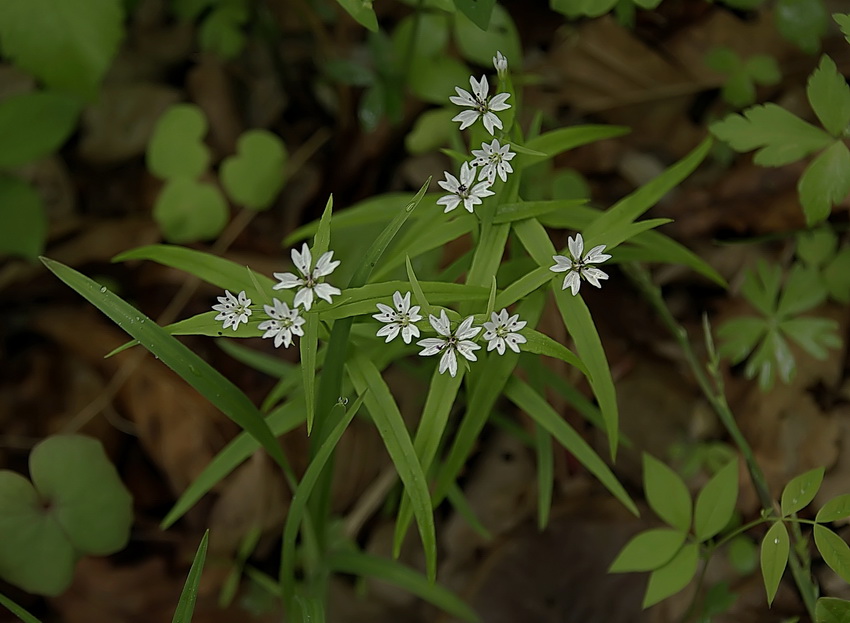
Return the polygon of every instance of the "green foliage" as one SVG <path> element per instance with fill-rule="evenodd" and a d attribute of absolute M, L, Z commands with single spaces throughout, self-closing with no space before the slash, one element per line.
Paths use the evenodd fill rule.
<path fill-rule="evenodd" d="M 180 177 L 168 181 L 157 199 L 152 213 L 167 240 L 177 243 L 185 243 L 216 238 L 226 226 L 229 216 L 229 210 L 226 202 L 217 187 L 193 179 Z"/>
<path fill-rule="evenodd" d="M 23 608 L 8 598 L 1 594 L 0 595 L 0 604 L 6 608 L 16 616 L 24 623 L 41 623 L 40 621 Z"/>
<path fill-rule="evenodd" d="M 850 517 L 850 494 L 843 494 L 827 502 L 818 512 L 816 518 L 816 522 L 826 523 Z"/>
<path fill-rule="evenodd" d="M 276 135 L 264 130 L 252 130 L 242 134 L 237 145 L 237 154 L 226 158 L 221 166 L 221 180 L 226 192 L 234 202 L 255 210 L 264 210 L 270 207 L 283 186 L 284 167 L 287 155 L 284 144 Z"/>
<path fill-rule="evenodd" d="M 840 346 L 840 339 L 836 333 L 836 323 L 828 319 L 796 316 L 819 305 L 826 298 L 826 290 L 821 284 L 816 270 L 798 263 L 793 265 L 782 288 L 781 268 L 761 260 L 754 271 L 750 270 L 746 273 L 742 291 L 746 299 L 761 313 L 761 317 L 746 316 L 733 319 L 723 324 L 717 332 L 721 342 L 719 353 L 736 364 L 750 357 L 745 368 L 747 379 L 758 376 L 760 388 L 766 390 L 772 387 L 777 373 L 783 382 L 789 382 L 795 373 L 796 363 L 786 339 L 791 339 L 814 358 L 825 358 L 828 349 Z"/>
<path fill-rule="evenodd" d="M 806 168 L 798 183 L 798 190 L 807 222 L 811 225 L 821 222 L 829 216 L 832 206 L 841 201 L 850 191 L 850 152 L 843 140 L 850 120 L 850 88 L 829 57 L 823 56 L 818 67 L 810 77 L 806 93 L 810 104 L 826 132 L 804 121 L 774 104 L 767 104 L 750 108 L 741 115 L 733 114 L 710 126 L 711 132 L 739 152 L 758 149 L 753 161 L 764 166 L 781 166 L 815 153 L 821 152 Z"/>
<path fill-rule="evenodd" d="M 755 55 L 744 61 L 731 49 L 724 47 L 716 47 L 711 50 L 706 57 L 706 64 L 717 72 L 727 75 L 727 79 L 722 88 L 721 93 L 724 99 L 734 107 L 743 107 L 753 104 L 756 99 L 755 85 L 772 85 L 778 83 L 781 77 L 779 67 L 774 58 L 768 55 Z"/>
<path fill-rule="evenodd" d="M 172 623 L 190 623 L 192 618 L 197 597 L 201 577 L 208 548 L 209 534 L 209 530 L 206 530 L 199 545 L 178 602 L 174 615 L 172 619 Z"/>
<path fill-rule="evenodd" d="M 219 0 L 214 8 L 204 19 L 200 26 L 198 35 L 201 48 L 206 51 L 212 52 L 225 59 L 232 59 L 237 57 L 244 48 L 246 40 L 242 29 L 249 17 L 248 7 L 245 0 Z"/>
<path fill-rule="evenodd" d="M 831 597 L 822 597 L 817 601 L 815 613 L 815 623 L 846 623 L 850 622 L 850 601 Z"/>
<path fill-rule="evenodd" d="M 778 0 L 775 12 L 776 26 L 782 36 L 795 44 L 806 53 L 813 54 L 819 50 L 821 38 L 827 33 L 828 16 L 822 0 Z"/>
<path fill-rule="evenodd" d="M 355 20 L 370 31 L 377 32 L 378 28 L 377 18 L 374 11 L 371 0 L 337 0 L 340 6 L 346 10 Z"/>
<path fill-rule="evenodd" d="M 838 25 L 845 37 L 848 43 L 850 43 L 850 14 L 841 14 L 837 13 L 832 15 L 833 19 Z"/>
<path fill-rule="evenodd" d="M 814 526 L 814 540 L 817 548 L 827 565 L 846 582 L 850 584 L 850 548 L 846 542 L 831 530 L 818 524 Z"/>
<path fill-rule="evenodd" d="M 198 178 L 207 168 L 210 161 L 210 151 L 203 141 L 208 129 L 207 120 L 202 110 L 194 104 L 176 104 L 168 109 L 158 120 L 147 149 L 147 167 L 153 174 L 165 180 L 180 178 Z"/>
<path fill-rule="evenodd" d="M 682 532 L 686 532 L 690 529 L 692 513 L 692 506 L 691 497 L 686 485 L 674 471 L 658 460 L 645 453 L 643 457 L 643 470 L 644 487 L 647 501 L 654 512 L 667 523 Z"/>
<path fill-rule="evenodd" d="M 73 131 L 81 109 L 81 104 L 78 98 L 58 92 L 46 91 L 37 91 L 8 97 L 0 101 L 0 168 L 11 168 L 23 165 L 51 154 L 63 144 Z"/>
<path fill-rule="evenodd" d="M 760 558 L 760 563 L 768 604 L 772 603 L 788 561 L 790 546 L 787 529 L 781 521 L 777 521 L 769 529 L 762 540 Z"/>
<path fill-rule="evenodd" d="M 719 533 L 728 524 L 734 513 L 738 492 L 738 465 L 737 460 L 733 460 L 715 474 L 703 488 L 698 495 L 695 506 L 694 517 L 694 532 L 697 539 L 701 541 L 705 541 Z"/>
<path fill-rule="evenodd" d="M 781 498 L 781 506 L 782 516 L 785 517 L 795 513 L 804 508 L 813 500 L 821 485 L 825 469 L 821 468 L 814 469 L 794 478 L 784 487 Z"/>
<path fill-rule="evenodd" d="M 631 539 L 623 548 L 609 568 L 609 572 L 632 572 L 651 571 L 659 568 L 671 560 L 678 553 L 685 541 L 686 533 L 676 529 L 664 528 L 643 531 Z"/>
<path fill-rule="evenodd" d="M 132 499 L 106 455 L 99 441 L 78 435 L 57 435 L 46 439 L 35 446 L 28 459 L 32 483 L 17 473 L 5 470 L 0 472 L 0 531 L 16 537 L 0 540 L 0 577 L 26 591 L 48 595 L 58 595 L 70 584 L 77 558 L 84 554 L 103 555 L 118 551 L 126 545 L 132 520 Z"/>
<path fill-rule="evenodd" d="M 660 4 L 662 0 L 550 0 L 550 8 L 572 19 L 583 17 L 599 17 L 613 10 L 617 11 L 618 19 L 623 23 L 631 25 L 634 20 L 633 16 L 636 7 L 646 10 L 654 9 Z"/>
<path fill-rule="evenodd" d="M 34 260 L 42 251 L 47 234 L 48 224 L 41 197 L 31 186 L 16 178 L 0 174 L 0 222 L 4 223 L 0 231 L 0 253 L 7 253 L 21 256 Z"/>
<path fill-rule="evenodd" d="M 643 608 L 647 608 L 679 592 L 689 584 L 697 570 L 699 548 L 696 543 L 689 543 L 684 545 L 670 561 L 650 574 L 649 580 L 642 604 Z"/>

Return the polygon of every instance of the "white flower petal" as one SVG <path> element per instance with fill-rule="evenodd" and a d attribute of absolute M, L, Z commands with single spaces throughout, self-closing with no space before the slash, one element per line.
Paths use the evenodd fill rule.
<path fill-rule="evenodd" d="M 314 297 L 313 289 L 308 288 L 303 288 L 297 292 L 294 301 L 294 306 L 302 306 L 307 311 L 309 311 L 313 303 Z"/>
<path fill-rule="evenodd" d="M 607 245 L 599 245 L 592 248 L 587 254 L 584 259 L 584 263 L 600 263 L 605 261 L 611 258 L 612 256 L 608 254 L 602 253 Z"/>
<path fill-rule="evenodd" d="M 446 341 L 438 338 L 426 338 L 417 342 L 417 345 L 423 347 L 423 350 L 418 354 L 421 356 L 430 356 L 438 353 L 446 346 Z"/>
<path fill-rule="evenodd" d="M 481 346 L 471 341 L 464 340 L 457 343 L 456 350 L 459 353 L 467 359 L 471 361 L 477 361 L 477 357 L 473 351 L 480 349 Z"/>
<path fill-rule="evenodd" d="M 392 323 L 382 327 L 377 331 L 376 336 L 381 337 L 386 336 L 386 342 L 388 343 L 398 335 L 400 331 L 400 326 L 396 323 Z"/>
<path fill-rule="evenodd" d="M 460 324 L 455 333 L 455 337 L 460 340 L 465 340 L 476 336 L 481 331 L 481 327 L 476 327 L 472 326 L 474 320 L 474 316 L 469 316 Z"/>
<path fill-rule="evenodd" d="M 497 111 L 497 112 L 509 109 L 511 105 L 506 103 L 506 100 L 510 97 L 510 93 L 500 93 L 491 98 L 488 104 L 488 108 L 492 111 Z"/>
<path fill-rule="evenodd" d="M 549 270 L 557 273 L 564 272 L 568 271 L 572 269 L 572 263 L 569 259 L 564 256 L 556 255 L 552 257 L 556 263 L 555 265 L 550 267 Z"/>
<path fill-rule="evenodd" d="M 302 249 L 300 253 L 293 248 L 291 252 L 292 261 L 296 268 L 305 276 L 309 275 L 312 261 L 312 258 L 310 250 L 306 242 L 302 244 Z"/>
<path fill-rule="evenodd" d="M 599 280 L 604 280 L 608 279 L 608 275 L 604 272 L 602 270 L 591 267 L 586 267 L 582 272 L 582 276 L 592 285 L 598 288 L 601 288 L 601 283 L 600 285 Z"/>
<path fill-rule="evenodd" d="M 333 251 L 328 251 L 321 256 L 316 265 L 313 275 L 314 279 L 325 276 L 330 275 L 341 262 L 338 260 L 332 262 Z"/>
<path fill-rule="evenodd" d="M 439 366 L 439 374 L 443 374 L 447 369 L 452 377 L 456 376 L 457 370 L 457 361 L 454 349 L 448 348 L 442 355 Z"/>
<path fill-rule="evenodd" d="M 445 205 L 444 213 L 447 213 L 457 208 L 461 202 L 461 198 L 456 195 L 445 195 L 437 200 L 436 203 L 440 205 Z"/>
<path fill-rule="evenodd" d="M 575 260 L 580 261 L 582 256 L 583 248 L 583 240 L 582 236 L 579 232 L 575 237 L 576 238 L 570 237 L 568 239 L 568 247 L 571 254 Z"/>
<path fill-rule="evenodd" d="M 337 288 L 327 283 L 320 283 L 315 285 L 313 289 L 317 297 L 326 301 L 332 303 L 331 295 L 340 295 L 341 291 Z"/>
<path fill-rule="evenodd" d="M 276 290 L 283 289 L 287 289 L 304 285 L 304 280 L 291 273 L 273 273 L 274 277 L 280 281 L 272 287 Z"/>
<path fill-rule="evenodd" d="M 460 106 L 475 106 L 476 104 L 475 100 L 469 92 L 459 87 L 454 87 L 458 95 L 449 97 L 450 102 Z"/>
<path fill-rule="evenodd" d="M 578 272 L 574 271 L 570 271 L 566 276 L 563 283 L 562 289 L 570 288 L 574 297 L 579 291 L 581 281 Z"/>
<path fill-rule="evenodd" d="M 476 82 L 473 76 L 470 77 L 470 83 L 473 92 L 476 98 L 481 101 L 486 100 L 489 94 L 489 86 L 486 75 L 482 75 L 480 81 Z"/>
<path fill-rule="evenodd" d="M 459 129 L 462 130 L 468 127 L 474 123 L 481 115 L 475 110 L 467 110 L 463 111 L 452 118 L 452 121 L 457 121 L 461 122 Z"/>
<path fill-rule="evenodd" d="M 414 337 L 418 338 L 420 335 L 419 329 L 416 325 L 410 324 L 403 327 L 401 331 L 402 333 L 402 338 L 406 344 L 410 344 L 412 338 Z"/>
<path fill-rule="evenodd" d="M 451 337 L 450 321 L 447 316 L 445 309 L 442 309 L 439 318 L 429 314 L 429 321 L 431 325 L 437 333 L 445 337 Z"/>

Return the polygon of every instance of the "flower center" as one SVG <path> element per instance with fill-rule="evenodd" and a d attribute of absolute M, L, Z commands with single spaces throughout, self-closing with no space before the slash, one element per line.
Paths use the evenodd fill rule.
<path fill-rule="evenodd" d="M 233 313 L 236 315 L 244 315 L 246 312 L 247 307 L 246 306 L 241 304 L 236 304 L 233 309 Z"/>
<path fill-rule="evenodd" d="M 509 333 L 509 331 L 507 327 L 503 325 L 499 325 L 501 326 L 497 327 L 495 332 L 498 337 L 503 338 Z"/>

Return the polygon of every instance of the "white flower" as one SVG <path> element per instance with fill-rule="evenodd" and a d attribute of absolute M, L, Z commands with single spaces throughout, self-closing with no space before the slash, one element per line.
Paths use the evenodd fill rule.
<path fill-rule="evenodd" d="M 294 335 L 303 336 L 303 330 L 301 326 L 306 322 L 297 308 L 290 309 L 286 303 L 273 298 L 273 306 L 264 305 L 264 311 L 271 318 L 260 323 L 258 328 L 265 332 L 262 337 L 267 338 L 274 337 L 274 344 L 277 349 L 282 343 L 287 349 L 292 343 Z"/>
<path fill-rule="evenodd" d="M 376 303 L 381 313 L 372 315 L 374 318 L 387 324 L 379 329 L 376 335 L 380 337 L 386 336 L 387 344 L 401 332 L 402 338 L 406 344 L 410 344 L 412 337 L 420 337 L 420 330 L 414 323 L 423 318 L 419 313 L 420 306 L 410 306 L 410 291 L 403 296 L 398 290 L 392 295 L 396 310 L 382 303 Z"/>
<path fill-rule="evenodd" d="M 549 269 L 555 273 L 567 272 L 562 289 L 570 288 L 575 296 L 579 291 L 581 279 L 584 279 L 596 287 L 601 287 L 599 279 L 608 279 L 608 275 L 600 269 L 587 265 L 603 262 L 611 258 L 611 255 L 603 253 L 606 245 L 599 245 L 593 248 L 582 258 L 583 246 L 583 239 L 580 233 L 574 238 L 568 237 L 568 247 L 572 258 L 558 255 L 552 257 L 557 263 Z"/>
<path fill-rule="evenodd" d="M 504 355 L 506 345 L 516 353 L 520 352 L 519 344 L 526 343 L 527 338 L 516 332 L 526 327 L 527 321 L 519 321 L 519 315 L 515 314 L 509 318 L 508 313 L 506 309 L 502 309 L 500 313 L 491 312 L 491 321 L 483 324 L 486 330 L 483 336 L 488 342 L 487 352 L 496 349 L 499 355 Z"/>
<path fill-rule="evenodd" d="M 423 356 L 428 356 L 443 352 L 438 369 L 441 374 L 448 370 L 451 376 L 456 376 L 457 370 L 457 352 L 470 361 L 476 361 L 477 357 L 473 351 L 482 348 L 470 340 L 481 331 L 481 327 L 472 327 L 473 317 L 468 317 L 459 325 L 454 334 L 451 333 L 450 323 L 445 311 L 441 309 L 441 314 L 439 319 L 429 314 L 429 322 L 441 338 L 426 338 L 416 343 L 424 348 L 419 354 Z"/>
<path fill-rule="evenodd" d="M 513 172 L 512 166 L 508 162 L 514 158 L 516 154 L 510 151 L 510 144 L 501 145 L 497 139 L 493 139 L 490 144 L 482 143 L 480 150 L 472 150 L 472 155 L 476 157 L 472 162 L 473 167 L 482 167 L 479 176 L 479 180 L 487 180 L 489 184 L 493 184 L 497 174 L 504 183 L 507 179 L 507 174 Z"/>
<path fill-rule="evenodd" d="M 225 289 L 225 297 L 217 297 L 219 304 L 212 306 L 212 309 L 220 312 L 215 318 L 216 321 L 223 321 L 223 328 L 226 329 L 232 326 L 233 330 L 236 331 L 240 323 L 247 323 L 252 311 L 249 307 L 251 303 L 251 299 L 247 298 L 245 291 L 241 291 L 238 295 L 238 298 Z"/>
<path fill-rule="evenodd" d="M 504 102 L 510 97 L 510 93 L 500 93 L 489 99 L 489 86 L 486 76 L 482 76 L 481 80 L 477 81 L 471 75 L 470 82 L 473 95 L 459 87 L 455 87 L 458 95 L 449 97 L 451 102 L 460 106 L 467 106 L 473 108 L 457 114 L 452 120 L 461 122 L 460 129 L 463 130 L 471 125 L 480 118 L 483 118 L 484 126 L 492 136 L 495 132 L 494 128 L 503 129 L 502 122 L 494 112 L 502 111 L 512 107 Z"/>
<path fill-rule="evenodd" d="M 453 210 L 462 202 L 464 208 L 472 214 L 474 205 L 482 203 L 482 198 L 490 196 L 495 193 L 489 189 L 489 183 L 485 181 L 475 184 L 475 169 L 466 162 L 463 162 L 460 173 L 460 181 L 448 172 L 444 172 L 446 180 L 438 182 L 439 186 L 453 194 L 446 195 L 438 199 L 436 203 L 445 206 L 444 212 L 449 212 Z"/>
<path fill-rule="evenodd" d="M 506 57 L 498 50 L 493 58 L 493 63 L 497 72 L 501 77 L 507 71 L 508 63 Z"/>
<path fill-rule="evenodd" d="M 331 296 L 342 294 L 339 289 L 326 283 L 317 283 L 320 278 L 330 275 L 339 264 L 340 260 L 332 261 L 333 251 L 329 251 L 323 254 L 317 262 L 315 268 L 311 270 L 312 259 L 311 252 L 305 242 L 300 253 L 294 249 L 291 252 L 292 261 L 303 277 L 299 277 L 292 273 L 273 273 L 279 282 L 272 287 L 276 290 L 298 287 L 302 288 L 296 294 L 294 301 L 294 306 L 303 306 L 306 311 L 310 310 L 314 300 L 314 296 L 331 303 Z"/>

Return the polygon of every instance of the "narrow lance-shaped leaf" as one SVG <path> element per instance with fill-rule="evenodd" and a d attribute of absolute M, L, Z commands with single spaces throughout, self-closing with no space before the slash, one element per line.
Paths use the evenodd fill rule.
<path fill-rule="evenodd" d="M 781 521 L 777 521 L 768 531 L 762 541 L 760 559 L 762 574 L 767 596 L 768 604 L 772 603 L 788 561 L 790 546 L 787 530 Z"/>
<path fill-rule="evenodd" d="M 828 501 L 818 512 L 816 517 L 816 521 L 824 523 L 830 522 L 845 518 L 850 516 L 850 494 L 842 494 Z"/>
<path fill-rule="evenodd" d="M 209 530 L 206 530 L 198 548 L 178 602 L 172 621 L 172 623 L 189 623 L 192 619 L 193 614 L 198 593 L 198 589 L 205 560 L 208 546 L 209 536 Z"/>
<path fill-rule="evenodd" d="M 727 524 L 733 515 L 738 493 L 738 460 L 733 460 L 717 472 L 702 489 L 698 495 L 695 507 L 694 526 L 695 535 L 700 541 L 704 541 L 718 534 Z"/>
<path fill-rule="evenodd" d="M 645 530 L 636 535 L 625 545 L 609 568 L 609 572 L 638 572 L 655 570 L 669 562 L 677 553 L 684 543 L 687 534 L 676 529 L 664 528 Z"/>
<path fill-rule="evenodd" d="M 836 573 L 846 582 L 850 583 L 850 548 L 845 541 L 831 530 L 821 525 L 814 525 L 814 538 L 816 547 L 829 567 Z"/>
<path fill-rule="evenodd" d="M 699 548 L 696 543 L 688 543 L 682 547 L 672 559 L 662 567 L 652 572 L 649 579 L 642 606 L 647 608 L 678 592 L 687 586 L 697 571 Z"/>
<path fill-rule="evenodd" d="M 2 594 L 0 594 L 0 604 L 6 608 L 16 616 L 24 623 L 41 623 L 37 618 L 32 615 L 26 610 Z"/>
<path fill-rule="evenodd" d="M 781 507 L 783 516 L 787 516 L 797 512 L 805 507 L 813 500 L 819 489 L 823 479 L 824 472 L 824 468 L 820 467 L 809 471 L 792 479 L 783 490 L 781 498 Z"/>
<path fill-rule="evenodd" d="M 662 519 L 670 525 L 684 532 L 690 530 L 691 520 L 691 496 L 682 478 L 666 465 L 645 452 L 643 458 L 643 471 L 644 487 L 647 501 L 654 512 Z"/>

